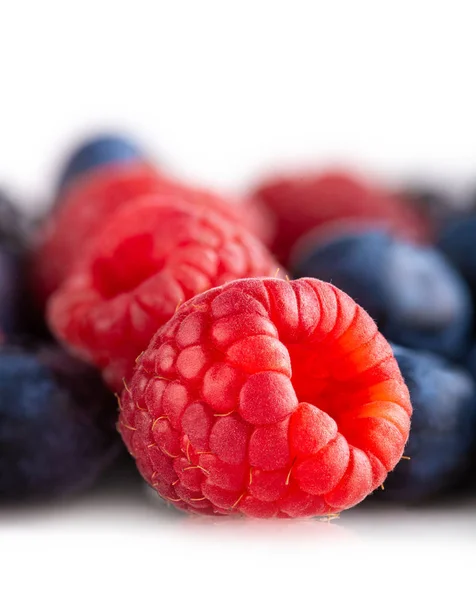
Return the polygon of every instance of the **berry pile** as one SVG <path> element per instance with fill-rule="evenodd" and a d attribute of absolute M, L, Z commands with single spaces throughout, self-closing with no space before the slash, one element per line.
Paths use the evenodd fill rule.
<path fill-rule="evenodd" d="M 369 495 L 379 501 L 421 502 L 472 478 L 476 436 L 476 352 L 473 310 L 476 300 L 476 277 L 472 267 L 474 220 L 452 215 L 444 195 L 413 189 L 393 190 L 344 172 L 310 173 L 267 180 L 246 198 L 232 199 L 178 180 L 158 169 L 152 158 L 130 139 L 110 135 L 91 139 L 71 153 L 59 176 L 51 208 L 36 227 L 25 226 L 22 216 L 0 197 L 0 328 L 4 339 L 0 354 L 0 501 L 53 497 L 90 486 L 119 454 L 123 441 L 146 482 L 176 508 L 197 514 L 292 518 L 332 516 L 358 504 Z"/>

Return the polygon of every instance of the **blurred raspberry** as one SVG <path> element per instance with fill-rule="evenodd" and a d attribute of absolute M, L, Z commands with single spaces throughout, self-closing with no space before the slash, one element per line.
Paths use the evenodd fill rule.
<path fill-rule="evenodd" d="M 95 169 L 91 174 L 83 175 L 66 187 L 52 214 L 48 215 L 39 233 L 37 242 L 38 246 L 32 268 L 35 289 L 40 301 L 44 302 L 69 274 L 78 261 L 85 256 L 98 231 L 112 218 L 115 212 L 127 204 L 134 202 L 145 195 L 155 195 L 158 202 L 169 205 L 186 204 L 191 207 L 198 206 L 205 207 L 234 223 L 239 223 L 266 241 L 271 237 L 271 224 L 256 203 L 249 201 L 232 201 L 208 191 L 187 186 L 159 173 L 149 164 L 138 162 L 132 162 Z"/>
<path fill-rule="evenodd" d="M 88 255 L 78 264 L 78 268 L 58 289 L 49 302 L 49 322 L 55 334 L 79 355 L 102 369 L 106 379 L 116 390 L 121 388 L 123 378 L 131 375 L 135 360 L 146 347 L 159 327 L 167 321 L 181 303 L 206 290 L 238 278 L 275 275 L 279 267 L 264 246 L 243 227 L 204 207 L 179 204 L 163 203 L 161 197 L 152 196 L 137 200 L 117 211 L 98 233 Z"/>
<path fill-rule="evenodd" d="M 414 210 L 400 201 L 391 194 L 348 173 L 328 171 L 321 174 L 310 174 L 276 178 L 265 182 L 255 190 L 254 197 L 261 202 L 274 214 L 276 221 L 276 236 L 271 247 L 279 259 L 286 265 L 288 257 L 295 243 L 312 228 L 336 219 L 355 218 L 387 222 L 391 225 L 392 229 L 407 238 L 415 240 L 425 240 L 428 234 L 425 224 Z"/>

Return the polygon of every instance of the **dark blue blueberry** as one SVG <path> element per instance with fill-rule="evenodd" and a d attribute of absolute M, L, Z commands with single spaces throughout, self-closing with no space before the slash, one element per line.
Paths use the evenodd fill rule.
<path fill-rule="evenodd" d="M 437 244 L 438 248 L 444 253 L 447 258 L 463 277 L 466 281 L 470 288 L 474 298 L 476 301 L 476 215 L 463 215 L 453 218 L 444 226 L 440 232 Z"/>
<path fill-rule="evenodd" d="M 4 335 L 10 335 L 18 332 L 21 327 L 21 308 L 25 299 L 26 273 L 25 269 L 28 240 L 29 225 L 25 217 L 7 196 L 0 191 L 0 332 Z"/>
<path fill-rule="evenodd" d="M 0 190 L 0 248 L 7 249 L 13 252 L 21 253 L 27 245 L 31 227 L 30 223 L 24 214 L 5 191 Z"/>
<path fill-rule="evenodd" d="M 413 409 L 412 421 L 409 439 L 404 452 L 411 460 L 401 460 L 394 471 L 390 473 L 385 482 L 385 491 L 375 494 L 376 499 L 411 503 L 427 500 L 457 484 L 468 472 L 470 466 L 471 454 L 476 442 L 476 384 L 468 372 L 447 362 L 443 358 L 429 353 L 412 350 L 397 346 L 393 346 L 394 353 L 410 393 Z"/>
<path fill-rule="evenodd" d="M 459 275 L 439 252 L 433 248 L 417 246 L 394 238 L 380 229 L 342 234 L 317 244 L 294 261 L 293 274 L 298 277 L 311 276 L 330 282 L 346 292 L 371 314 L 385 336 L 393 342 L 413 348 L 431 351 L 450 358 L 459 358 L 467 352 L 472 326 L 472 304 L 469 290 Z"/>
<path fill-rule="evenodd" d="M 105 468 L 111 464 L 121 448 L 120 438 L 115 428 L 117 402 L 105 388 L 96 372 L 54 347 L 27 350 L 17 347 L 5 346 L 0 348 L 0 502 L 6 502 L 55 497 L 81 490 L 92 484 Z"/>
<path fill-rule="evenodd" d="M 93 138 L 85 142 L 74 151 L 64 166 L 60 180 L 59 188 L 60 189 L 69 183 L 78 176 L 107 165 L 134 162 L 143 158 L 143 153 L 135 143 L 126 137 L 118 135 L 101 135 Z"/>
<path fill-rule="evenodd" d="M 473 345 L 473 346 L 467 356 L 465 362 L 465 366 L 476 380 L 476 345 Z"/>
<path fill-rule="evenodd" d="M 18 313 L 24 281 L 23 278 L 23 263 L 21 259 L 18 255 L 0 247 L 0 328 L 1 334 L 8 336 L 17 333 L 21 326 L 20 317 Z"/>

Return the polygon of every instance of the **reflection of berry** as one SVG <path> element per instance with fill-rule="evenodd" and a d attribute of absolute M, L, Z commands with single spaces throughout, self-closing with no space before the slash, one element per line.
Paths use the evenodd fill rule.
<path fill-rule="evenodd" d="M 467 372 L 432 354 L 414 351 L 395 346 L 394 353 L 411 395 L 414 411 L 410 436 L 405 451 L 412 460 L 402 461 L 388 478 L 385 484 L 385 492 L 376 496 L 380 501 L 391 500 L 405 502 L 415 502 L 427 499 L 456 483 L 466 474 L 472 448 L 474 449 L 476 425 L 476 387 L 474 381 Z"/>
<path fill-rule="evenodd" d="M 43 347 L 38 350 L 26 350 L 10 346 L 2 346 L 0 350 L 0 501 L 27 500 L 33 497 L 50 497 L 83 489 L 90 485 L 120 452 L 120 439 L 115 429 L 116 405 L 114 398 L 105 388 L 99 377 L 92 369 L 74 360 L 60 350 L 53 347 Z"/>
<path fill-rule="evenodd" d="M 377 322 L 383 334 L 391 341 L 418 349 L 428 350 L 453 358 L 459 358 L 465 354 L 471 333 L 472 309 L 469 291 L 459 275 L 438 251 L 432 248 L 414 245 L 395 238 L 378 229 L 363 231 L 343 230 L 341 234 L 336 230 L 333 235 L 317 237 L 314 245 L 308 240 L 301 256 L 295 255 L 294 276 L 312 276 L 331 282 L 354 298 Z"/>
<path fill-rule="evenodd" d="M 154 197 L 139 200 L 117 212 L 100 233 L 91 249 L 91 257 L 58 290 L 50 299 L 49 318 L 54 333 L 82 356 L 102 369 L 107 380 L 115 389 L 120 389 L 123 378 L 131 375 L 135 359 L 147 346 L 157 329 L 171 317 L 179 304 L 208 289 L 238 278 L 275 275 L 279 267 L 264 247 L 248 231 L 211 211 L 198 207 L 164 205 Z"/>
<path fill-rule="evenodd" d="M 120 431 L 144 478 L 165 498 L 181 509 L 208 514 L 242 513 L 255 517 L 302 517 L 328 514 L 354 506 L 380 484 L 399 461 L 408 436 L 411 407 L 407 390 L 391 350 L 370 317 L 344 293 L 329 284 L 311 279 L 292 281 L 267 278 L 236 281 L 204 293 L 186 302 L 158 332 L 138 361 L 135 373 L 121 397 Z"/>
<path fill-rule="evenodd" d="M 229 201 L 225 198 L 207 191 L 193 188 L 159 174 L 150 165 L 132 162 L 97 170 L 66 187 L 54 211 L 48 217 L 40 233 L 33 268 L 34 285 L 40 300 L 45 301 L 69 274 L 74 267 L 88 252 L 91 244 L 99 230 L 111 219 L 116 211 L 146 195 L 155 195 L 156 201 L 171 206 L 184 204 L 190 207 L 205 207 L 234 223 L 240 223 L 261 238 L 269 238 L 269 227 L 258 206 L 254 204 Z"/>
<path fill-rule="evenodd" d="M 421 239 L 426 237 L 427 233 L 423 224 L 412 209 L 403 204 L 387 192 L 376 188 L 357 178 L 343 172 L 328 172 L 320 174 L 277 178 L 264 183 L 255 191 L 255 197 L 264 204 L 273 213 L 276 220 L 276 236 L 272 248 L 278 257 L 286 265 L 289 254 L 300 237 L 315 227 L 337 219 L 360 218 L 367 220 L 371 219 L 391 224 L 392 228 L 410 239 Z"/>

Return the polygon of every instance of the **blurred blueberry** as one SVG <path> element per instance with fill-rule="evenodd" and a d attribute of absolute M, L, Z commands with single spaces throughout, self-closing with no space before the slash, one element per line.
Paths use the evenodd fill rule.
<path fill-rule="evenodd" d="M 476 215 L 463 215 L 452 219 L 444 226 L 440 232 L 437 244 L 439 248 L 467 282 L 472 292 L 474 298 L 476 299 Z"/>
<path fill-rule="evenodd" d="M 374 494 L 379 500 L 396 501 L 410 503 L 427 500 L 457 484 L 469 471 L 471 454 L 476 442 L 476 384 L 468 372 L 449 363 L 440 357 L 429 353 L 412 350 L 393 345 L 393 350 L 403 376 L 409 389 L 413 408 L 413 413 L 410 434 L 404 453 L 411 460 L 401 460 L 394 471 L 390 473 L 385 482 L 385 492 Z"/>
<path fill-rule="evenodd" d="M 337 235 L 317 243 L 295 258 L 292 272 L 297 277 L 311 276 L 330 282 L 346 292 L 371 314 L 385 336 L 393 342 L 413 348 L 431 351 L 455 359 L 464 355 L 468 348 L 472 322 L 472 307 L 470 293 L 465 283 L 441 254 L 433 248 L 417 246 L 395 238 L 382 230 L 368 230 Z"/>
<path fill-rule="evenodd" d="M 475 379 L 476 381 L 476 345 L 473 345 L 466 358 L 465 365 L 465 366 Z"/>
<path fill-rule="evenodd" d="M 28 244 L 29 224 L 26 218 L 5 192 L 0 191 L 0 330 L 3 334 L 10 335 L 18 332 L 22 325 L 21 320 L 21 307 L 24 303 L 26 279 L 25 267 Z"/>
<path fill-rule="evenodd" d="M 11 346 L 0 347 L 0 502 L 56 497 L 88 487 L 113 460 L 121 448 L 120 440 L 115 428 L 117 402 L 105 388 L 96 372 L 54 347 L 44 347 L 34 350 Z"/>
<path fill-rule="evenodd" d="M 20 317 L 18 313 L 21 298 L 23 282 L 22 273 L 23 262 L 19 256 L 11 252 L 0 247 L 0 330 L 3 334 L 8 336 L 17 333 L 21 326 Z"/>
<path fill-rule="evenodd" d="M 61 174 L 59 188 L 62 188 L 78 176 L 107 165 L 126 163 L 132 162 L 143 159 L 143 153 L 139 147 L 132 141 L 126 137 L 118 135 L 104 135 L 91 138 L 76 149 L 69 158 L 64 167 Z"/>
<path fill-rule="evenodd" d="M 11 251 L 18 252 L 23 251 L 28 242 L 31 226 L 30 222 L 11 197 L 5 191 L 0 189 L 0 246 Z"/>

